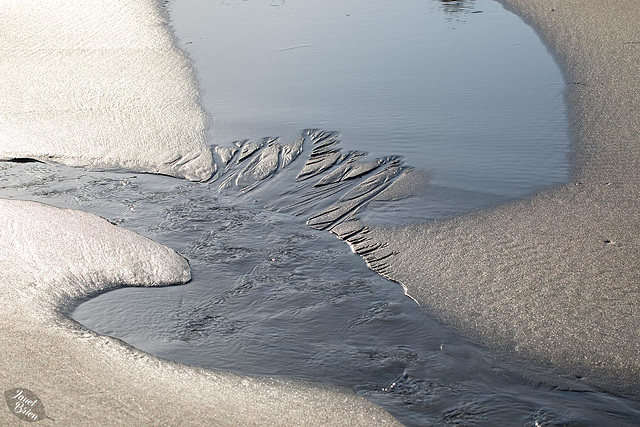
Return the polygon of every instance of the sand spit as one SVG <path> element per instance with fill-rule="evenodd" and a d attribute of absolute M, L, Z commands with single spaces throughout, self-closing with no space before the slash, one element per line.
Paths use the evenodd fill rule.
<path fill-rule="evenodd" d="M 286 379 L 255 378 L 194 368 L 159 359 L 139 351 L 115 339 L 95 334 L 60 314 L 59 310 L 73 299 L 84 298 L 120 286 L 158 286 L 184 282 L 190 279 L 189 267 L 186 261 L 172 250 L 127 230 L 117 227 L 98 217 L 77 211 L 61 209 L 33 202 L 0 199 L 0 296 L 3 302 L 0 319 L 0 352 L 1 356 L 0 383 L 2 390 L 23 388 L 35 393 L 42 402 L 47 415 L 61 425 L 395 425 L 393 418 L 379 408 L 346 389 Z M 0 412 L 0 425 L 11 425 L 20 422 L 6 408 Z"/>
<path fill-rule="evenodd" d="M 156 0 L 100 2 L 76 0 L 38 0 L 25 3 L 3 0 L 0 9 L 0 81 L 0 159 L 29 158 L 91 168 L 106 169 L 118 168 L 169 175 L 194 180 L 205 180 L 212 174 L 212 155 L 204 143 L 207 117 L 201 107 L 195 79 L 190 61 L 175 45 L 163 11 Z"/>
<path fill-rule="evenodd" d="M 388 277 L 401 282 L 426 310 L 481 343 L 519 357 L 557 366 L 563 372 L 585 377 L 587 381 L 611 390 L 637 395 L 640 391 L 640 127 L 640 10 L 636 0 L 503 0 L 504 4 L 536 28 L 565 71 L 568 86 L 567 97 L 574 142 L 573 177 L 570 183 L 519 202 L 452 220 L 404 227 L 372 229 L 366 233 L 371 240 L 368 248 L 383 243 L 384 254 L 398 253 L 385 261 L 384 272 Z"/>

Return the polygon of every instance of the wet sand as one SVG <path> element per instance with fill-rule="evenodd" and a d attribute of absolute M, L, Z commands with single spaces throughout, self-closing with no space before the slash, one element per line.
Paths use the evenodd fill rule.
<path fill-rule="evenodd" d="M 47 413 L 58 425 L 361 425 L 396 424 L 395 420 L 380 408 L 344 388 L 286 379 L 256 378 L 189 367 L 150 356 L 118 340 L 90 332 L 62 314 L 69 304 L 121 286 L 158 286 L 185 283 L 191 277 L 188 262 L 169 249 L 90 214 L 33 203 L 0 199 L 0 392 L 23 388 L 35 394 Z M 206 180 L 213 172 L 212 155 L 204 140 L 207 118 L 201 107 L 190 61 L 176 48 L 163 11 L 156 0 L 87 5 L 85 1 L 44 1 L 27 6 L 4 4 L 0 14 L 9 25 L 0 35 L 0 74 L 3 78 L 0 106 L 0 159 L 28 158 L 90 168 L 129 170 L 164 174 L 192 180 Z M 0 412 L 0 425 L 14 425 L 20 422 L 5 405 Z"/>
<path fill-rule="evenodd" d="M 413 297 L 443 321 L 487 344 L 517 356 L 550 363 L 608 387 L 636 394 L 640 370 L 638 298 L 638 183 L 639 143 L 640 35 L 636 29 L 640 11 L 633 0 L 599 1 L 590 0 L 538 1 L 504 0 L 539 30 L 567 72 L 568 96 L 575 145 L 574 174 L 571 184 L 510 205 L 449 221 L 401 228 L 374 229 L 368 234 L 400 252 L 389 267 L 388 275 L 404 283 Z M 101 269 L 89 269 L 90 289 L 65 289 L 59 294 L 47 293 L 70 278 L 36 262 L 29 271 L 9 257 L 16 241 L 9 239 L 11 246 L 2 247 L 2 313 L 0 338 L 2 359 L 0 382 L 4 388 L 26 387 L 42 398 L 48 415 L 63 425 L 177 424 L 265 425 L 276 424 L 376 425 L 394 422 L 387 414 L 347 390 L 287 380 L 258 379 L 181 366 L 141 353 L 114 339 L 90 333 L 58 314 L 57 308 L 67 300 L 103 290 L 124 277 Z M 140 280 L 127 280 L 127 284 L 153 284 L 187 280 L 181 271 L 155 271 L 150 283 Z M 3 230 L 29 230 L 34 238 L 50 228 L 48 220 Z M 25 279 L 35 271 L 42 275 L 46 287 L 32 286 Z M 60 217 L 56 230 L 66 233 L 82 232 Z M 0 411 L 0 422 L 11 425 L 17 419 L 6 410 Z M 110 250 L 126 254 L 128 248 L 115 241 Z M 52 253 L 62 253 L 74 247 L 50 247 Z M 104 242 L 96 238 L 94 250 L 105 250 Z M 96 219 L 88 222 L 94 225 L 107 226 Z M 113 235 L 115 228 L 106 230 L 104 236 Z M 149 243 L 152 254 L 159 249 Z"/>
<path fill-rule="evenodd" d="M 614 1 L 577 0 L 555 1 L 504 0 L 505 6 L 518 14 L 537 30 L 565 72 L 568 87 L 566 95 L 573 141 L 572 178 L 567 185 L 544 191 L 531 198 L 452 220 L 402 227 L 374 228 L 366 235 L 375 242 L 388 244 L 382 251 L 367 255 L 372 259 L 393 251 L 399 252 L 384 268 L 386 276 L 402 283 L 425 310 L 482 344 L 516 357 L 556 367 L 560 373 L 574 375 L 608 390 L 637 396 L 640 391 L 640 213 L 640 70 L 640 9 L 634 0 Z"/>
<path fill-rule="evenodd" d="M 187 282 L 190 278 L 188 262 L 172 250 L 90 214 L 29 202 L 0 199 L 0 265 L 2 269 L 0 333 L 0 353 L 2 357 L 0 384 L 2 391 L 18 388 L 34 392 L 44 405 L 46 415 L 60 425 L 323 425 L 395 425 L 393 418 L 381 409 L 345 388 L 287 379 L 258 378 L 196 368 L 163 360 L 135 349 L 116 339 L 91 332 L 63 315 L 60 310 L 75 300 L 89 297 L 122 286 L 159 286 Z M 19 422 L 5 406 L 0 412 L 0 424 L 13 426 Z"/>
<path fill-rule="evenodd" d="M 0 100 L 0 160 L 26 158 L 100 170 L 121 168 L 136 171 L 169 175 L 199 181 L 209 178 L 213 172 L 211 152 L 205 144 L 208 118 L 199 101 L 199 94 L 190 60 L 177 47 L 168 26 L 168 18 L 158 2 L 151 0 L 136 2 L 117 1 L 113 3 L 91 5 L 78 1 L 49 1 L 34 2 L 29 7 L 13 2 L 4 2 L 0 15 L 6 24 L 0 35 Z"/>

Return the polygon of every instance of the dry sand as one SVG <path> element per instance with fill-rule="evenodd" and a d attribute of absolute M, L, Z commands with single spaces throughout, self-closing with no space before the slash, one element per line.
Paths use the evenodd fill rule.
<path fill-rule="evenodd" d="M 566 94 L 573 140 L 573 174 L 570 183 L 515 203 L 451 220 L 404 227 L 372 229 L 367 235 L 374 241 L 387 244 L 383 252 L 369 254 L 370 259 L 394 251 L 399 253 L 384 270 L 387 276 L 402 283 L 421 305 L 444 322 L 483 344 L 517 357 L 555 366 L 562 372 L 577 375 L 604 388 L 637 396 L 640 389 L 640 93 L 640 5 L 636 0 L 502 0 L 506 7 L 520 15 L 537 30 L 565 72 L 568 88 Z"/>

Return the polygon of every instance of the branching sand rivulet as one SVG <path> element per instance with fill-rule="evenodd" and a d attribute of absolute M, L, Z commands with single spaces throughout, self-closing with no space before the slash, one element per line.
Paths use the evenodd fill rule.
<path fill-rule="evenodd" d="M 38 415 L 35 400 L 58 425 L 362 425 L 397 424 L 389 414 L 347 389 L 290 380 L 261 379 L 187 367 L 144 354 L 115 339 L 94 334 L 59 313 L 65 304 L 120 286 L 155 286 L 186 282 L 190 276 L 188 263 L 170 249 L 88 214 L 34 203 L 0 199 L 0 388 L 4 391 L 20 390 L 15 396 L 29 396 L 19 403 L 35 409 L 23 416 Z M 25 3 L 3 1 L 0 11 L 0 77 L 0 159 L 30 158 L 92 168 L 118 168 L 169 175 L 204 181 L 213 173 L 212 153 L 204 143 L 206 117 L 198 101 L 198 92 L 190 62 L 174 45 L 158 0 L 101 2 L 44 0 Z M 0 413 L 0 425 L 12 425 L 21 422 L 5 407 Z"/>
<path fill-rule="evenodd" d="M 427 311 L 482 343 L 516 356 L 558 366 L 562 372 L 575 374 L 608 389 L 638 395 L 640 380 L 640 27 L 640 8 L 635 0 L 504 0 L 504 4 L 536 28 L 565 71 L 570 122 L 573 135 L 573 176 L 568 184 L 515 203 L 448 221 L 394 228 L 374 228 L 366 235 L 374 242 L 387 243 L 386 252 L 398 251 L 385 268 L 387 276 L 401 282 Z"/>

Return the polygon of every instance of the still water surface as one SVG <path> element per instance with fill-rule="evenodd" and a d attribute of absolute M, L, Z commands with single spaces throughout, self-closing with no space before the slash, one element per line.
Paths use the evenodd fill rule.
<path fill-rule="evenodd" d="M 557 376 L 548 368 L 523 366 L 503 360 L 458 336 L 430 318 L 396 285 L 373 273 L 347 246 L 329 233 L 310 228 L 305 222 L 379 170 L 325 187 L 313 185 L 341 166 L 336 162 L 307 181 L 296 178 L 312 151 L 313 141 L 306 141 L 301 155 L 289 165 L 280 163 L 268 180 L 261 174 L 253 191 L 244 192 L 234 184 L 243 169 L 275 144 L 268 141 L 260 148 L 240 161 L 242 147 L 229 162 L 224 176 L 210 183 L 190 183 L 166 177 L 117 172 L 95 172 L 35 163 L 3 165 L 0 171 L 1 196 L 31 199 L 93 212 L 178 250 L 192 262 L 193 280 L 189 285 L 159 289 L 120 289 L 82 303 L 72 317 L 99 333 L 115 336 L 145 351 L 180 362 L 258 375 L 283 375 L 349 386 L 382 406 L 407 425 L 633 425 L 640 416 L 640 404 L 588 388 L 575 379 Z M 179 42 L 193 57 L 201 83 L 204 105 L 212 114 L 211 145 L 230 147 L 232 141 L 277 136 L 283 144 L 296 140 L 307 127 L 341 131 L 340 152 L 348 159 L 386 158 L 381 167 L 396 167 L 396 155 L 428 177 L 429 184 L 419 196 L 407 200 L 369 203 L 360 214 L 369 220 L 396 223 L 447 217 L 526 195 L 567 179 L 568 138 L 561 73 L 532 31 L 496 3 L 481 0 L 462 2 L 355 0 L 286 2 L 177 0 L 169 5 Z M 359 157 L 353 151 L 369 151 L 370 157 Z"/>
<path fill-rule="evenodd" d="M 345 148 L 366 151 L 375 156 L 400 155 L 410 159 L 411 166 L 434 171 L 431 185 L 504 197 L 521 197 L 543 187 L 567 181 L 568 138 L 562 74 L 534 32 L 517 17 L 506 11 L 496 2 L 487 0 L 443 2 L 428 0 L 361 0 L 233 1 L 179 0 L 171 3 L 171 15 L 180 44 L 194 59 L 203 92 L 203 103 L 212 116 L 211 141 L 218 145 L 228 145 L 230 141 L 275 136 L 294 138 L 302 129 L 317 128 L 342 132 Z"/>

